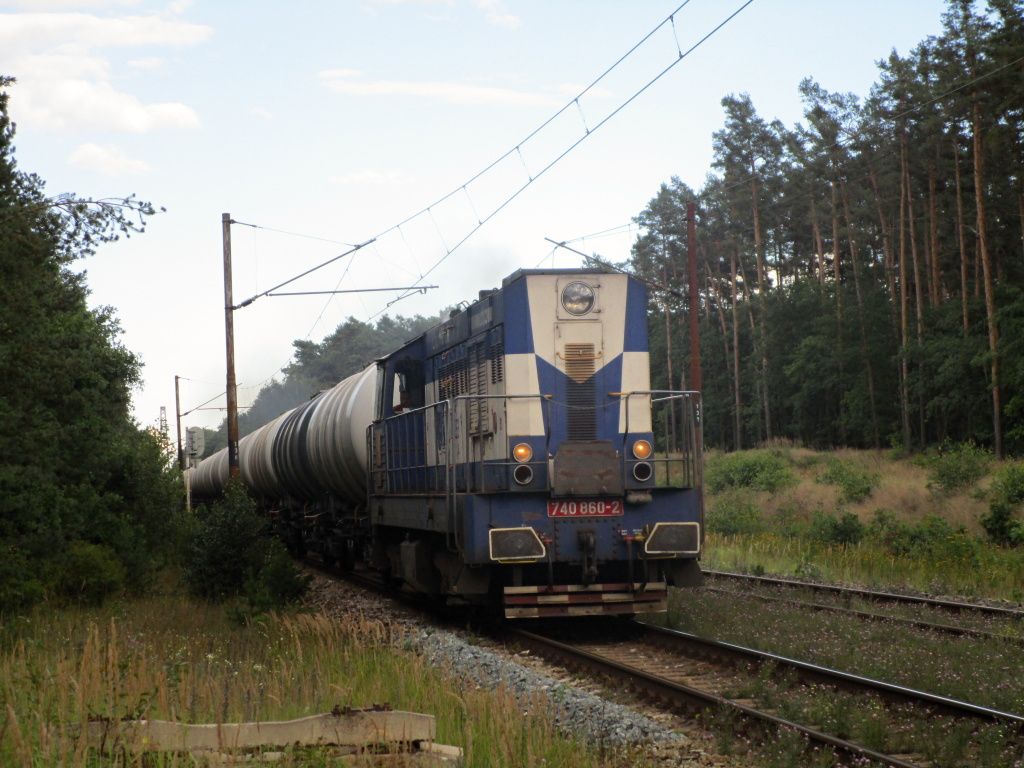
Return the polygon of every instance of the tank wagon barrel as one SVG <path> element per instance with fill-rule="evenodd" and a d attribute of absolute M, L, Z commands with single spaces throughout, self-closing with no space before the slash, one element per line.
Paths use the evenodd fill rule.
<path fill-rule="evenodd" d="M 239 461 L 242 480 L 259 497 L 270 500 L 290 500 L 308 503 L 322 498 L 329 493 L 350 504 L 360 504 L 365 501 L 366 443 L 365 435 L 373 415 L 376 365 L 372 365 L 287 412 L 242 438 L 239 445 Z M 226 448 L 201 462 L 191 473 L 191 492 L 198 498 L 212 498 L 222 493 L 229 476 Z"/>
<path fill-rule="evenodd" d="M 650 384 L 646 288 L 628 275 L 585 270 L 520 270 L 436 327 L 246 436 L 239 444 L 241 476 L 295 551 L 317 550 L 326 560 L 348 565 L 356 557 L 421 592 L 453 602 L 499 603 L 507 616 L 515 618 L 665 610 L 668 585 L 700 584 L 699 559 L 703 542 L 701 403 L 698 392 L 653 391 Z M 193 498 L 216 499 L 229 478 L 226 448 L 202 462 L 189 474 Z"/>

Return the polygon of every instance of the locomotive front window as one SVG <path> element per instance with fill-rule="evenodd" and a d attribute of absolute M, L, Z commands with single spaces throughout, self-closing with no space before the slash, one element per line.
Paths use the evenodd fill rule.
<path fill-rule="evenodd" d="M 393 383 L 392 406 L 393 412 L 398 413 L 406 409 L 408 406 L 406 391 L 406 378 L 404 374 L 400 373 L 395 373 Z"/>

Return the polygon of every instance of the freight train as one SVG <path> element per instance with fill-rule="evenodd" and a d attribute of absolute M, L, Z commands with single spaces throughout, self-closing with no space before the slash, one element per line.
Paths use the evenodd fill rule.
<path fill-rule="evenodd" d="M 239 447 L 240 476 L 295 553 L 315 552 L 328 563 L 350 568 L 358 561 L 419 592 L 450 602 L 498 607 L 509 619 L 665 611 L 668 585 L 699 585 L 703 527 L 701 403 L 698 392 L 650 390 L 647 287 L 633 276 L 596 269 L 519 271 L 416 339 L 241 439 Z M 229 475 L 226 449 L 202 461 L 189 475 L 192 498 L 212 500 L 220 495 Z"/>

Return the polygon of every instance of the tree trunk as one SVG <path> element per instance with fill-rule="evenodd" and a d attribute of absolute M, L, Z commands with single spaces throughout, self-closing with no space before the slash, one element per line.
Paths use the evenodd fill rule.
<path fill-rule="evenodd" d="M 733 332 L 733 351 L 735 442 L 736 450 L 740 450 L 742 445 L 741 402 L 739 348 L 739 338 L 737 304 L 737 255 L 735 249 L 731 249 L 731 305 Z"/>
<path fill-rule="evenodd" d="M 709 283 L 705 274 L 705 285 L 710 304 L 710 298 L 713 290 L 715 297 L 716 309 L 715 313 L 718 317 L 722 338 L 725 365 L 727 377 L 729 381 L 730 392 L 735 400 L 735 391 L 736 381 L 734 377 L 733 361 L 729 343 L 729 333 L 725 317 L 723 296 L 717 279 L 714 283 Z M 734 435 L 734 450 L 740 450 L 735 441 Z"/>
<path fill-rule="evenodd" d="M 743 296 L 748 310 L 747 314 L 751 331 L 751 337 L 755 352 L 760 344 L 759 339 L 760 326 L 755 321 L 754 303 L 750 288 L 751 283 L 748 281 L 743 263 L 742 253 L 738 257 L 739 278 L 743 279 Z M 756 388 L 761 399 L 761 413 L 767 413 L 767 384 L 762 375 Z M 757 442 L 762 443 L 766 438 L 760 418 L 757 423 Z"/>
<path fill-rule="evenodd" d="M 909 163 L 904 163 L 904 173 L 906 189 L 907 215 L 915 294 L 915 334 L 919 356 L 923 346 L 923 287 L 921 278 L 920 261 L 918 256 L 916 236 L 915 217 L 913 205 L 913 196 L 910 180 Z M 926 440 L 923 396 L 919 387 L 918 401 L 919 437 L 923 448 Z"/>
<path fill-rule="evenodd" d="M 673 361 L 671 326 L 668 297 L 666 293 L 663 305 L 665 324 L 666 364 L 667 378 L 667 390 L 674 390 Z M 668 450 L 673 453 L 676 449 L 675 440 L 677 435 L 676 412 L 673 400 L 669 400 L 669 421 Z M 667 286 L 667 270 L 663 270 L 663 278 Z"/>
<path fill-rule="evenodd" d="M 981 124 L 981 106 L 975 94 L 972 112 L 973 156 L 978 247 L 982 267 L 990 354 L 991 358 L 991 379 L 993 414 L 994 446 L 996 457 L 1003 458 L 1003 449 L 1001 415 L 1000 373 L 998 351 L 999 338 L 996 311 L 992 270 L 988 248 L 986 230 L 986 212 L 984 194 L 984 166 L 983 143 Z"/>
<path fill-rule="evenodd" d="M 907 193 L 903 173 L 906 162 L 905 133 L 901 138 L 901 150 L 900 159 L 901 169 L 899 223 L 899 258 L 898 263 L 899 277 L 900 329 L 901 350 L 900 355 L 900 389 L 901 421 L 904 449 L 908 451 L 911 447 L 911 433 L 909 413 L 909 386 L 908 379 L 909 329 L 906 251 L 906 202 Z"/>
<path fill-rule="evenodd" d="M 819 284 L 824 282 L 825 276 L 824 251 L 824 244 L 818 220 L 813 193 L 811 199 L 811 215 L 812 229 L 816 253 L 816 260 L 815 264 L 816 272 L 816 276 Z"/>
<path fill-rule="evenodd" d="M 843 334 L 842 335 L 843 317 L 841 282 L 841 273 L 837 195 L 836 183 L 834 178 L 831 183 L 831 196 L 833 270 L 836 312 L 836 353 L 839 387 L 841 392 L 844 387 Z M 842 414 L 842 407 L 839 406 L 839 430 L 840 444 L 846 445 L 846 435 L 845 424 Z"/>
<path fill-rule="evenodd" d="M 764 296 L 766 289 L 766 273 L 763 249 L 763 239 L 760 220 L 759 205 L 759 180 L 752 166 L 751 171 L 752 216 L 753 222 L 754 245 L 756 264 L 756 276 L 759 296 Z"/>
<path fill-rule="evenodd" d="M 957 137 L 953 136 L 952 143 L 954 162 L 955 188 L 956 198 L 956 225 L 960 262 L 961 303 L 962 313 L 962 324 L 963 334 L 966 339 L 969 331 L 968 292 L 968 262 L 964 218 L 958 144 Z"/>
<path fill-rule="evenodd" d="M 861 352 L 867 377 L 868 390 L 871 413 L 872 435 L 873 443 L 876 450 L 881 448 L 875 390 L 875 383 L 872 363 L 869 352 L 860 271 L 849 208 L 848 193 L 845 182 L 841 182 L 842 201 L 845 221 L 848 234 L 848 242 L 851 260 L 851 267 L 853 272 L 857 307 Z"/>
<path fill-rule="evenodd" d="M 760 355 L 764 413 L 766 438 L 769 443 L 772 439 L 772 430 L 768 389 L 768 361 L 765 322 L 767 289 L 763 237 L 759 207 L 759 180 L 752 165 L 751 170 L 752 211 L 754 230 L 754 237 L 758 290 L 759 317 L 758 344 Z"/>
<path fill-rule="evenodd" d="M 897 297 L 896 276 L 896 266 L 889 223 L 885 214 L 876 174 L 873 167 L 869 169 L 869 178 L 874 195 L 879 223 L 882 234 L 882 241 L 885 278 L 890 298 L 889 304 L 891 320 L 895 335 L 899 335 L 899 325 L 898 314 L 896 310 Z"/>
<path fill-rule="evenodd" d="M 929 248 L 931 272 L 930 287 L 930 298 L 932 308 L 937 307 L 942 299 L 942 282 L 941 267 L 939 255 L 938 220 L 936 205 L 936 174 L 934 164 L 929 169 L 928 187 L 929 193 Z"/>
<path fill-rule="evenodd" d="M 1018 196 L 1019 219 L 1021 224 L 1021 235 L 1022 259 L 1024 259 L 1024 191 L 1021 191 Z"/>

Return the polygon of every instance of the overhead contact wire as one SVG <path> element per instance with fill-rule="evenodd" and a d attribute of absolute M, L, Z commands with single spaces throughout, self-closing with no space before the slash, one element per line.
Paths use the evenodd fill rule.
<path fill-rule="evenodd" d="M 599 121 L 590 131 L 579 138 L 551 161 L 488 214 L 446 253 L 428 268 L 421 279 L 425 279 L 478 230 L 511 203 L 527 188 L 587 138 L 620 112 L 732 20 L 755 0 L 747 0 L 734 11 L 615 109 Z M 667 18 L 662 22 L 582 92 L 577 98 L 585 93 L 670 20 Z M 412 294 L 407 292 L 387 303 L 383 309 L 371 316 L 371 320 L 382 314 L 389 308 Z M 561 114 L 574 103 L 575 99 L 556 113 L 556 117 Z M 501 158 L 503 159 L 513 152 L 519 152 L 522 141 L 515 148 Z M 688 4 L 687 0 L 676 11 Z M 539 128 L 530 135 L 535 135 Z"/>

